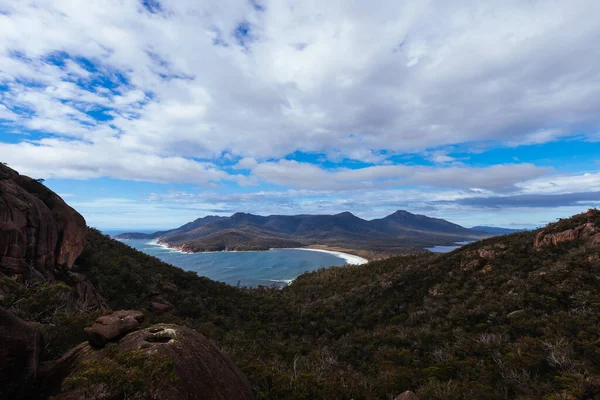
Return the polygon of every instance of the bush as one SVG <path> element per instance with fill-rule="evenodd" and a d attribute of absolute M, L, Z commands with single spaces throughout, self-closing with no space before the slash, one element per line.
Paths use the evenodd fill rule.
<path fill-rule="evenodd" d="M 84 398 L 89 399 L 119 398 L 135 400 L 141 400 L 160 399 L 160 392 L 174 383 L 177 378 L 172 360 L 158 354 L 148 353 L 142 350 L 118 351 L 116 345 L 110 343 L 104 350 L 104 357 L 100 360 L 89 360 L 82 363 L 81 370 L 65 379 L 63 383 L 63 395 L 56 397 L 57 400 L 69 397 L 69 393 L 75 392 Z"/>

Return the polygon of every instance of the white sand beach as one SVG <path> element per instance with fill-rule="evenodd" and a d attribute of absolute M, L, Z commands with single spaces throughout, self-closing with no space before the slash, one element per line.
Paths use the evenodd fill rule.
<path fill-rule="evenodd" d="M 363 264 L 368 263 L 367 259 L 354 255 L 337 251 L 326 250 L 322 249 L 304 248 L 292 248 L 295 250 L 301 250 L 328 253 L 344 259 L 347 264 L 354 265 L 359 265 Z"/>

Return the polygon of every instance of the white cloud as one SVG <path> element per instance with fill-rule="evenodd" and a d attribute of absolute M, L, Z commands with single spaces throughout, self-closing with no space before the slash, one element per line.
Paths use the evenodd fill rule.
<path fill-rule="evenodd" d="M 12 121 L 17 119 L 17 115 L 15 114 L 5 106 L 1 104 L 0 105 L 0 120 L 7 120 Z"/>
<path fill-rule="evenodd" d="M 569 135 L 569 133 L 561 129 L 546 129 L 530 133 L 525 135 L 521 138 L 515 139 L 508 142 L 509 146 L 514 146 L 529 145 L 540 144 L 554 141 L 559 139 L 560 137 Z"/>
<path fill-rule="evenodd" d="M 553 1 L 382 1 L 376 7 L 365 1 L 324 2 L 313 0 L 298 2 L 264 1 L 264 11 L 257 11 L 248 0 L 215 1 L 178 0 L 161 2 L 161 12 L 152 14 L 136 0 L 35 0 L 0 2 L 0 116 L 5 132 L 19 133 L 20 143 L 0 143 L 0 158 L 18 170 L 35 177 L 85 179 L 107 176 L 120 179 L 201 184 L 204 193 L 155 194 L 147 201 L 127 199 L 70 200 L 94 226 L 99 220 L 107 227 L 131 227 L 143 220 L 156 227 L 171 227 L 205 214 L 227 214 L 242 210 L 265 214 L 332 213 L 347 209 L 369 219 L 403 208 L 464 223 L 503 223 L 507 210 L 484 210 L 456 202 L 464 198 L 522 194 L 557 194 L 600 190 L 600 173 L 564 175 L 525 163 L 474 167 L 459 163 L 468 162 L 439 149 L 458 144 L 471 148 L 546 143 L 600 124 L 600 47 L 599 2 L 593 0 Z M 331 161 L 358 160 L 373 166 L 357 168 L 327 168 L 282 158 L 297 151 L 322 153 Z M 575 211 L 573 207 L 555 212 L 511 210 L 513 217 L 526 224 Z M 437 166 L 390 165 L 389 155 L 418 152 Z M 251 186 L 252 193 L 219 194 L 205 190 L 228 179 L 239 186 Z M 242 46 L 233 31 L 243 22 L 251 29 Z M 261 182 L 282 186 L 281 191 L 261 191 Z M 232 173 L 223 167 L 237 160 Z"/>
<path fill-rule="evenodd" d="M 228 2 L 183 0 L 161 3 L 162 13 L 151 14 L 137 1 L 106 0 L 100 1 L 52 0 L 6 3 L 0 16 L 0 79 L 9 84 L 9 92 L 0 99 L 7 107 L 24 106 L 35 114 L 20 121 L 24 128 L 81 138 L 96 146 L 101 137 L 114 136 L 114 146 L 128 151 L 167 157 L 175 156 L 208 158 L 219 157 L 223 152 L 261 160 L 278 158 L 295 151 L 323 152 L 337 158 L 348 157 L 370 162 L 383 161 L 376 151 L 405 152 L 451 144 L 487 140 L 515 143 L 537 143 L 555 139 L 554 126 L 563 126 L 565 136 L 572 133 L 570 127 L 599 123 L 600 93 L 600 52 L 594 44 L 600 42 L 599 3 L 592 0 L 573 0 L 567 8 L 560 2 L 530 1 L 453 2 L 437 1 L 386 1 L 376 6 L 356 1 L 322 3 L 312 0 L 292 4 L 267 0 L 261 13 L 245 0 Z M 48 62 L 47 57 L 63 53 L 92 60 L 98 71 L 89 71 L 73 60 L 67 60 L 64 69 Z M 245 48 L 239 45 L 233 31 L 244 21 L 249 25 L 252 39 L 246 38 Z M 83 112 L 107 107 L 114 121 L 90 120 Z M 113 82 L 112 92 L 92 87 L 90 83 L 98 76 Z M 83 79 L 80 86 L 72 80 Z"/>
<path fill-rule="evenodd" d="M 0 152 L 2 160 L 21 173 L 34 177 L 55 178 L 87 179 L 108 176 L 121 179 L 139 180 L 164 183 L 171 182 L 186 182 L 209 186 L 228 177 L 226 173 L 217 169 L 213 164 L 198 162 L 180 157 L 164 157 L 122 150 L 109 140 L 94 145 L 73 141 L 65 141 L 54 139 L 44 139 L 37 143 L 22 142 L 17 144 L 0 143 Z"/>
<path fill-rule="evenodd" d="M 435 163 L 439 164 L 443 164 L 452 163 L 456 161 L 456 158 L 449 156 L 447 152 L 442 150 L 436 150 L 438 151 L 429 152 L 425 152 L 424 156 L 429 160 Z"/>
<path fill-rule="evenodd" d="M 89 78 L 91 74 L 89 71 L 83 68 L 78 64 L 75 62 L 71 60 L 67 60 L 66 63 L 65 69 L 68 74 L 73 75 L 78 78 Z"/>
<path fill-rule="evenodd" d="M 428 187 L 441 188 L 483 189 L 504 191 L 514 189 L 517 183 L 539 177 L 549 172 L 549 168 L 540 168 L 530 164 L 518 164 L 496 165 L 484 168 L 462 167 L 453 167 L 437 168 L 422 166 L 388 165 L 351 169 L 342 168 L 333 170 L 326 170 L 312 164 L 288 160 L 280 160 L 276 162 L 267 162 L 258 164 L 251 169 L 253 175 L 274 184 L 307 189 L 328 189 L 333 190 L 390 187 L 402 185 L 416 185 Z"/>
<path fill-rule="evenodd" d="M 561 194 L 577 192 L 593 192 L 600 191 L 600 172 L 592 172 L 594 173 L 565 174 L 561 175 L 544 177 L 521 183 L 517 185 L 523 193 L 554 194 Z"/>

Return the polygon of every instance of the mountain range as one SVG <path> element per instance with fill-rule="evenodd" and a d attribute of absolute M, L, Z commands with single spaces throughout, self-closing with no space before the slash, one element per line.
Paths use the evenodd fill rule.
<path fill-rule="evenodd" d="M 347 212 L 331 215 L 280 215 L 262 216 L 246 213 L 236 213 L 229 217 L 211 216 L 200 218 L 175 229 L 148 234 L 135 232 L 116 235 L 117 239 L 155 239 L 168 246 L 191 252 L 214 251 L 267 250 L 271 248 L 298 247 L 319 245 L 354 250 L 364 255 L 365 250 L 381 254 L 399 253 L 418 250 L 435 245 L 449 245 L 458 241 L 475 240 L 495 235 L 493 233 L 466 228 L 442 219 L 413 214 L 403 210 L 399 210 L 381 219 L 366 220 Z"/>
<path fill-rule="evenodd" d="M 300 275 L 290 286 L 249 288 L 226 285 L 167 264 L 87 227 L 85 219 L 42 183 L 0 165 L 0 399 L 91 399 L 139 398 L 182 399 L 382 399 L 410 400 L 479 399 L 600 399 L 600 343 L 598 339 L 600 307 L 600 210 L 590 210 L 539 229 L 477 241 L 446 254 L 421 253 L 394 257 L 361 265 L 325 268 Z M 409 226 L 414 217 L 403 213 L 381 224 L 391 230 Z M 213 222 L 229 221 L 218 216 Z"/>

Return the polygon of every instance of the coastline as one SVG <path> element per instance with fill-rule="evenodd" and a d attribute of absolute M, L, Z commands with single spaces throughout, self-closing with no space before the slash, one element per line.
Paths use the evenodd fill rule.
<path fill-rule="evenodd" d="M 331 254 L 343 259 L 346 261 L 346 264 L 353 265 L 360 265 L 368 263 L 369 261 L 368 259 L 352 254 L 339 251 L 335 250 L 331 250 L 320 248 L 305 247 L 303 248 L 288 248 L 294 250 L 301 250 L 308 251 L 321 252 Z"/>
<path fill-rule="evenodd" d="M 175 252 L 183 254 L 193 254 L 193 252 L 188 250 L 184 250 L 182 246 L 170 246 L 167 244 L 157 239 L 153 239 L 146 243 L 148 244 L 158 246 L 173 252 Z"/>
<path fill-rule="evenodd" d="M 323 246 L 312 246 L 310 247 L 286 248 L 272 248 L 268 250 L 261 250 L 259 251 L 282 250 L 288 249 L 291 250 L 299 250 L 321 252 L 330 254 L 345 260 L 348 265 L 361 265 L 369 262 L 369 259 L 362 257 L 358 255 L 345 252 L 334 249 L 322 248 Z M 256 250 L 246 251 L 239 251 L 235 250 L 231 251 L 215 251 L 195 252 L 185 249 L 184 245 L 180 246 L 171 246 L 157 239 L 155 239 L 148 242 L 148 244 L 158 246 L 169 250 L 173 252 L 177 252 L 183 254 L 210 253 L 233 252 L 256 252 Z"/>

